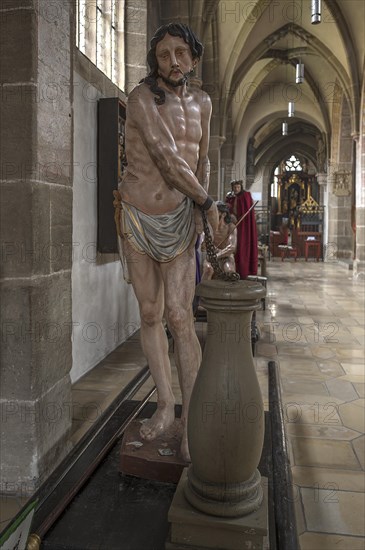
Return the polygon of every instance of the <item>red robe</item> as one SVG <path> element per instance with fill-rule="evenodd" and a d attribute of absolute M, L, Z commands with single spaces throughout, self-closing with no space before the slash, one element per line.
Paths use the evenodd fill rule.
<path fill-rule="evenodd" d="M 241 279 L 245 279 L 249 275 L 257 275 L 258 265 L 258 245 L 257 230 L 254 207 L 250 212 L 237 227 L 237 247 L 235 256 L 236 270 L 240 275 Z M 238 222 L 244 213 L 248 211 L 253 204 L 253 200 L 250 192 L 243 191 L 237 195 L 227 197 L 225 202 L 229 205 L 230 212 L 236 216 Z"/>

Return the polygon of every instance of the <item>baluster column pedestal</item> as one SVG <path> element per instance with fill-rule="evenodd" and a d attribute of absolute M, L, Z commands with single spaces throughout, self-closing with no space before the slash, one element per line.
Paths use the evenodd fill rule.
<path fill-rule="evenodd" d="M 191 398 L 188 422 L 188 436 L 192 465 L 182 474 L 169 514 L 171 524 L 171 540 L 166 547 L 171 549 L 196 548 L 217 548 L 226 550 L 261 549 L 267 532 L 267 486 L 257 469 L 262 451 L 264 435 L 264 411 L 261 393 L 255 370 L 251 346 L 251 320 L 253 310 L 258 309 L 267 290 L 259 283 L 245 280 L 233 282 L 214 280 L 202 282 L 196 289 L 208 314 L 207 336 L 202 361 Z"/>

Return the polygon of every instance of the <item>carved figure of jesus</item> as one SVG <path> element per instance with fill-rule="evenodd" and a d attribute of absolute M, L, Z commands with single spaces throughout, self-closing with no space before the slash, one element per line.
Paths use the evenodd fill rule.
<path fill-rule="evenodd" d="M 189 27 L 182 24 L 168 24 L 159 28 L 152 39 L 147 59 L 151 69 L 150 73 L 129 95 L 127 105 L 126 130 L 126 153 L 128 164 L 119 187 L 121 200 L 120 217 L 120 231 L 123 249 L 131 281 L 139 304 L 141 319 L 141 344 L 157 389 L 157 409 L 152 418 L 143 423 L 139 434 L 146 440 L 152 440 L 164 432 L 174 421 L 174 397 L 171 385 L 171 368 L 168 353 L 168 343 L 163 323 L 164 318 L 174 339 L 175 358 L 182 395 L 182 417 L 183 433 L 181 445 L 181 456 L 188 462 L 189 454 L 186 427 L 189 401 L 201 359 L 201 348 L 195 332 L 192 305 L 195 288 L 195 246 L 197 231 L 201 232 L 201 209 L 206 210 L 208 221 L 214 231 L 218 222 L 217 207 L 207 193 L 209 181 L 209 163 L 208 156 L 211 101 L 206 92 L 188 87 L 188 77 L 194 70 L 203 52 L 202 45 Z"/>

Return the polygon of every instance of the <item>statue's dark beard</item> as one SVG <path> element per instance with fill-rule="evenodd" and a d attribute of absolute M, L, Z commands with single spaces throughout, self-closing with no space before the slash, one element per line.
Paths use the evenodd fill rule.
<path fill-rule="evenodd" d="M 169 86 L 174 87 L 178 87 L 182 86 L 186 83 L 189 76 L 190 75 L 194 72 L 194 69 L 191 69 L 190 71 L 182 75 L 182 76 L 179 80 L 175 81 L 176 80 L 171 80 L 161 75 L 159 75 L 163 82 Z"/>

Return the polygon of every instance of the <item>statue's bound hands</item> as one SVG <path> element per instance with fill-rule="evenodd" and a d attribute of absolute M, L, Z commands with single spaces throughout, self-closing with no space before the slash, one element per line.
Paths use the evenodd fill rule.
<path fill-rule="evenodd" d="M 207 219 L 212 229 L 213 233 L 214 233 L 218 230 L 219 216 L 218 209 L 215 202 L 213 202 L 210 208 L 206 211 L 207 217 Z"/>
<path fill-rule="evenodd" d="M 194 208 L 194 217 L 196 229 L 197 234 L 202 234 L 204 231 L 202 216 L 201 208 L 197 205 L 195 205 Z"/>

